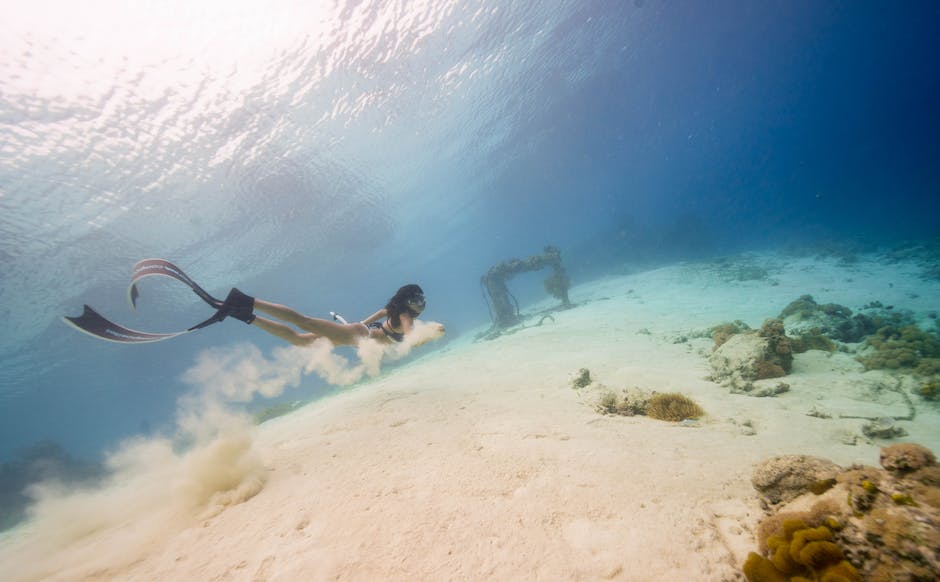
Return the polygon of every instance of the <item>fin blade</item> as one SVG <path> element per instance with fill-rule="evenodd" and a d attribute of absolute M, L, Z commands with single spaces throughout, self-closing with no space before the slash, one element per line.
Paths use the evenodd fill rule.
<path fill-rule="evenodd" d="M 148 343 L 169 339 L 189 332 L 187 331 L 168 333 L 155 333 L 133 330 L 110 321 L 86 304 L 82 315 L 75 317 L 66 316 L 62 318 L 64 322 L 82 332 L 96 338 L 108 341 L 127 344 Z"/>
<path fill-rule="evenodd" d="M 189 287 L 202 299 L 212 307 L 218 309 L 223 302 L 213 297 L 200 286 L 181 269 L 173 263 L 165 259 L 157 258 L 140 260 L 134 265 L 128 293 L 132 308 L 136 308 L 136 299 L 140 296 L 136 286 L 137 281 L 150 276 L 166 276 L 181 282 Z"/>

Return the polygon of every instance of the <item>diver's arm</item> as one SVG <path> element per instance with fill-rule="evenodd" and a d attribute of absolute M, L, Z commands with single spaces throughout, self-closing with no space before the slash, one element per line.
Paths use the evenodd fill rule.
<path fill-rule="evenodd" d="M 403 335 L 409 334 L 414 328 L 414 319 L 407 313 L 402 313 L 399 317 L 402 331 Z"/>
<path fill-rule="evenodd" d="M 384 308 L 382 308 L 361 322 L 367 325 L 382 318 L 387 316 L 387 310 Z"/>

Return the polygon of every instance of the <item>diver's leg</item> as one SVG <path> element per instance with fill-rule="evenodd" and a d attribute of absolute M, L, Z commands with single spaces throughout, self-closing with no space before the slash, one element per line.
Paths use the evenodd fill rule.
<path fill-rule="evenodd" d="M 285 340 L 296 346 L 304 346 L 308 345 L 318 338 L 317 334 L 307 333 L 300 333 L 285 324 L 262 317 L 255 317 L 251 324 L 263 330 L 268 333 Z"/>
<path fill-rule="evenodd" d="M 362 338 L 368 336 L 368 331 L 365 326 L 359 323 L 343 324 L 328 320 L 306 316 L 286 306 L 272 303 L 256 298 L 254 306 L 258 310 L 293 324 L 302 329 L 318 336 L 326 337 L 335 345 L 354 345 Z"/>
<path fill-rule="evenodd" d="M 291 308 L 284 305 L 272 303 L 261 299 L 256 298 L 254 304 L 254 308 L 283 321 L 299 326 L 301 321 L 307 317 Z"/>

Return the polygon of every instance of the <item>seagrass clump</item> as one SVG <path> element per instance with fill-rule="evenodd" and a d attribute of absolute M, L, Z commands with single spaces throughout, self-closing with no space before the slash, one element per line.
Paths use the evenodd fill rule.
<path fill-rule="evenodd" d="M 683 394 L 677 393 L 659 393 L 651 396 L 647 404 L 646 411 L 646 415 L 659 420 L 670 421 L 680 421 L 688 419 L 700 417 L 704 415 L 704 410 L 695 402 Z"/>

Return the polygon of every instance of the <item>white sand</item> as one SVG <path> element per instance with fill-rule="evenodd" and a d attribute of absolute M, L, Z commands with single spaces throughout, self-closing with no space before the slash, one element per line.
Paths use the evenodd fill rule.
<path fill-rule="evenodd" d="M 877 464 L 879 443 L 843 444 L 847 436 L 860 434 L 861 420 L 815 418 L 806 414 L 814 405 L 835 413 L 863 415 L 906 414 L 906 405 L 894 392 L 877 391 L 886 374 L 865 371 L 849 355 L 812 352 L 796 356 L 789 392 L 770 399 L 736 395 L 706 379 L 710 339 L 673 343 L 677 336 L 737 318 L 755 327 L 803 293 L 855 309 L 875 299 L 926 314 L 939 285 L 918 280 L 914 266 L 881 266 L 871 261 L 844 268 L 828 262 L 759 257 L 754 260 L 772 268 L 771 281 L 726 282 L 711 268 L 680 266 L 575 287 L 570 295 L 581 307 L 553 315 L 556 320 L 487 342 L 455 341 L 443 351 L 418 358 L 375 381 L 318 402 L 259 427 L 255 444 L 268 479 L 259 494 L 208 519 L 178 522 L 113 563 L 104 558 L 134 524 L 91 535 L 56 569 L 61 579 L 182 580 L 738 580 L 745 555 L 755 548 L 754 529 L 762 514 L 749 478 L 755 464 L 773 455 L 791 453 L 819 455 L 841 464 Z M 578 368 L 589 368 L 594 379 L 610 387 L 683 392 L 699 402 L 709 415 L 697 426 L 682 426 L 642 417 L 608 417 L 597 414 L 568 383 Z M 940 453 L 940 413 L 919 402 L 917 421 L 902 423 L 914 440 Z"/>

